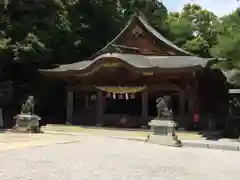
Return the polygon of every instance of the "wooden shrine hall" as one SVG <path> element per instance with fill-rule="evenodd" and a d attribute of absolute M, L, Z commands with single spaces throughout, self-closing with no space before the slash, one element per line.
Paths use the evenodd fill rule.
<path fill-rule="evenodd" d="M 156 98 L 165 95 L 171 97 L 171 107 L 173 111 L 175 121 L 181 126 L 192 120 L 194 108 L 198 105 L 198 96 L 197 92 L 198 86 L 197 74 L 203 70 L 207 65 L 208 59 L 198 57 L 194 56 L 175 45 L 164 37 L 150 25 L 146 18 L 141 12 L 137 12 L 132 17 L 123 30 L 108 44 L 90 58 L 86 60 L 71 64 L 60 66 L 54 69 L 40 71 L 45 77 L 63 79 L 67 84 L 67 105 L 66 118 L 68 123 L 83 125 L 108 125 L 132 127 L 139 127 L 147 124 L 151 119 L 156 117 Z"/>

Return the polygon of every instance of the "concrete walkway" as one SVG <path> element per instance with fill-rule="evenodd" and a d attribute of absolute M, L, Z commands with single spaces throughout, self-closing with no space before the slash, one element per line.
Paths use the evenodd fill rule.
<path fill-rule="evenodd" d="M 42 127 L 42 129 L 44 132 L 49 131 L 64 132 L 79 133 L 87 133 L 97 135 L 116 136 L 139 137 L 141 137 L 145 138 L 148 136 L 149 132 L 149 130 L 147 129 L 132 129 L 118 128 L 98 127 L 84 127 L 68 125 L 48 125 L 44 127 Z M 194 140 L 199 139 L 203 139 L 201 135 L 195 132 L 177 132 L 177 136 L 178 135 L 180 139 Z"/>
<path fill-rule="evenodd" d="M 51 126 L 55 128 L 51 128 L 49 127 L 44 129 L 44 132 L 48 134 L 66 134 L 74 136 L 77 136 L 87 134 L 104 136 L 106 137 L 120 139 L 139 141 L 146 141 L 148 133 L 147 131 L 133 131 L 129 130 L 125 131 L 121 129 L 108 130 L 99 128 L 91 129 L 90 128 L 79 130 L 78 132 L 75 128 L 75 132 L 71 132 L 70 129 L 74 127 L 70 126 L 64 130 L 63 125 L 61 128 L 57 128 L 57 126 Z M 178 136 L 180 140 L 181 140 L 184 147 L 201 148 L 215 149 L 240 151 L 240 141 L 229 139 L 220 139 L 215 141 L 209 140 L 207 140 L 201 137 L 201 135 L 196 134 L 192 133 L 188 133 L 178 132 Z"/>
<path fill-rule="evenodd" d="M 204 140 L 181 140 L 183 147 L 199 148 L 216 149 L 223 150 L 227 150 L 240 151 L 240 142 L 235 141 L 227 139 L 222 139 L 218 141 Z M 138 141 L 146 141 L 146 138 L 138 137 L 125 137 L 113 136 L 109 138 L 111 138 L 122 139 Z"/>
<path fill-rule="evenodd" d="M 183 142 L 183 146 L 188 147 L 194 147 L 203 148 L 214 149 L 229 150 L 240 151 L 240 142 L 239 142 L 232 140 L 225 139 L 221 139 L 217 141 L 203 140 L 184 140 Z"/>

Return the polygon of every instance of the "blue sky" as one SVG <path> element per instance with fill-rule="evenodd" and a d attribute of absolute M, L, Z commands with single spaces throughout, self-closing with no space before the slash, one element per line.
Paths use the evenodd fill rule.
<path fill-rule="evenodd" d="M 240 7 L 240 0 L 238 3 L 237 0 L 161 0 L 165 5 L 168 9 L 170 11 L 180 11 L 185 4 L 189 3 L 193 3 L 201 5 L 202 8 L 209 10 L 213 12 L 217 15 L 220 16 L 228 14 L 235 10 L 238 7 Z"/>

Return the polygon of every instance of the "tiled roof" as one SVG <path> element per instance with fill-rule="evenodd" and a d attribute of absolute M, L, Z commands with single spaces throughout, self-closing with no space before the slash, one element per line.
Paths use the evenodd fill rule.
<path fill-rule="evenodd" d="M 95 54 L 87 60 L 74 63 L 73 64 L 63 65 L 57 68 L 49 70 L 42 70 L 42 72 L 59 72 L 76 71 L 80 71 L 85 69 L 95 64 L 101 60 L 110 58 L 114 58 L 120 60 L 125 63 L 130 65 L 133 67 L 141 69 L 148 68 L 175 68 L 194 67 L 198 66 L 205 67 L 210 59 L 201 58 L 196 56 L 193 56 L 189 53 L 178 47 L 170 41 L 163 36 L 150 25 L 141 12 L 137 12 L 131 19 L 125 27 L 118 36 L 117 36 L 109 43 L 102 49 Z M 109 53 L 108 48 L 112 46 L 119 38 L 128 28 L 135 18 L 135 20 L 137 19 L 148 32 L 155 36 L 158 40 L 180 52 L 186 55 L 182 56 L 147 56 L 134 54 L 118 53 Z"/>
<path fill-rule="evenodd" d="M 57 72 L 76 71 L 80 71 L 88 67 L 89 67 L 95 63 L 99 60 L 103 59 L 114 58 L 122 61 L 134 67 L 139 68 L 177 68 L 192 67 L 199 66 L 204 67 L 206 66 L 209 59 L 202 58 L 194 56 L 147 56 L 131 54 L 113 53 L 106 53 L 108 54 L 103 54 L 99 56 L 93 60 L 81 61 L 76 63 L 65 65 L 63 65 L 57 68 L 50 70 L 46 70 L 44 71 Z"/>

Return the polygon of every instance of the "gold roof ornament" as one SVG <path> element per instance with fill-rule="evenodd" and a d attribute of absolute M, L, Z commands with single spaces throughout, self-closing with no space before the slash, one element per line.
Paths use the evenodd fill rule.
<path fill-rule="evenodd" d="M 146 87 L 144 86 L 129 87 L 117 86 L 97 86 L 96 88 L 100 90 L 104 91 L 108 93 L 124 94 L 129 93 L 135 93 L 143 91 Z"/>

